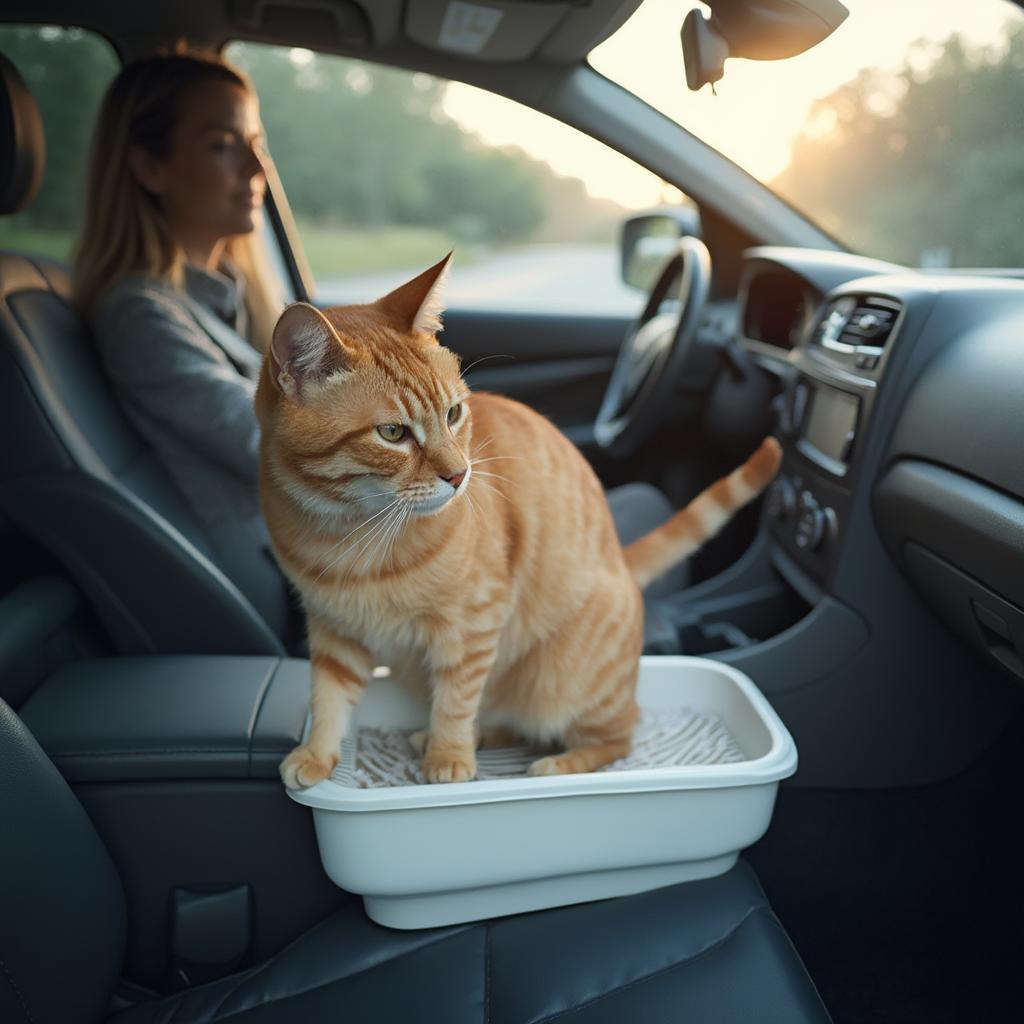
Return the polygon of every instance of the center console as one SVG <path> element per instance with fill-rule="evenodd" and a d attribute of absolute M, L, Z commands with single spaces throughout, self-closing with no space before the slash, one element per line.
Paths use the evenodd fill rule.
<path fill-rule="evenodd" d="M 981 418 L 996 437 L 1005 437 L 1008 406 L 996 405 L 990 379 L 970 399 L 964 385 L 978 366 L 977 348 L 989 342 L 994 366 L 1005 366 L 1020 309 L 1020 288 L 1007 282 L 982 288 L 967 274 L 954 282 L 847 254 L 761 246 L 746 252 L 734 315 L 738 353 L 725 353 L 709 406 L 708 433 L 728 442 L 730 421 L 751 419 L 748 410 L 771 405 L 773 422 L 754 424 L 729 451 L 738 461 L 770 430 L 783 444 L 783 464 L 762 505 L 755 542 L 736 567 L 680 595 L 679 606 L 732 626 L 763 593 L 762 607 L 788 605 L 800 618 L 773 620 L 758 614 L 746 634 L 758 642 L 708 652 L 745 672 L 771 700 L 801 749 L 797 786 L 857 788 L 925 785 L 957 774 L 979 756 L 1006 723 L 1005 694 L 985 682 L 975 654 L 936 617 L 907 582 L 914 579 L 928 595 L 940 591 L 934 564 L 924 564 L 908 540 L 941 555 L 944 544 L 957 543 L 945 498 L 929 499 L 941 526 L 925 539 L 922 496 L 942 494 L 932 485 L 953 450 L 975 475 L 994 447 L 968 433 Z M 946 586 L 953 619 L 998 661 L 1015 664 L 1012 625 L 1005 608 L 966 581 Z M 946 351 L 948 371 L 929 394 L 923 384 Z M 909 410 L 916 408 L 917 438 L 905 441 Z M 901 452 L 905 473 L 892 473 Z M 997 469 L 1003 488 L 1014 478 Z"/>
<path fill-rule="evenodd" d="M 900 326 L 901 304 L 883 296 L 860 292 L 831 298 L 810 325 L 804 343 L 792 351 L 790 362 L 795 371 L 777 402 L 777 429 L 785 451 L 783 467 L 765 498 L 769 533 L 782 551 L 819 585 L 827 579 L 846 522 L 858 459 L 870 422 L 877 388 L 885 369 L 889 346 Z"/>

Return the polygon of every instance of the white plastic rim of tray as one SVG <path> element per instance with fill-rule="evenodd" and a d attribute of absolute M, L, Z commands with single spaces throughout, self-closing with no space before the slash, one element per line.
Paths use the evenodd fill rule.
<path fill-rule="evenodd" d="M 720 716 L 748 759 L 736 762 L 637 769 L 623 771 L 370 788 L 343 785 L 330 778 L 302 791 L 288 791 L 293 800 L 316 809 L 351 812 L 392 810 L 491 803 L 572 796 L 756 786 L 776 782 L 795 773 L 798 757 L 794 741 L 767 700 L 747 676 L 726 664 L 708 659 L 682 656 L 646 656 L 642 658 L 636 696 L 642 707 L 656 709 L 686 706 L 699 710 L 710 709 Z M 411 698 L 393 680 L 372 680 L 354 717 L 353 729 L 386 726 L 415 729 L 425 726 L 426 709 Z M 342 748 L 346 757 L 354 757 L 355 745 L 350 738 Z"/>

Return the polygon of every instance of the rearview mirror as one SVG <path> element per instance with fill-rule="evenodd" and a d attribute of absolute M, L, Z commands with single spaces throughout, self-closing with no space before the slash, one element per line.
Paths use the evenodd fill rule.
<path fill-rule="evenodd" d="M 689 207 L 674 207 L 637 216 L 626 220 L 622 226 L 621 247 L 621 277 L 627 285 L 648 292 L 654 285 L 667 260 L 676 251 L 676 242 L 685 235 L 700 236 L 700 218 L 696 210 Z"/>
<path fill-rule="evenodd" d="M 681 37 L 688 88 L 695 91 L 722 78 L 726 58 L 733 57 L 761 60 L 778 60 L 797 55 L 812 47 L 830 35 L 848 17 L 848 9 L 838 0 L 705 0 L 712 11 L 709 20 L 698 9 L 691 9 L 683 22 Z"/>

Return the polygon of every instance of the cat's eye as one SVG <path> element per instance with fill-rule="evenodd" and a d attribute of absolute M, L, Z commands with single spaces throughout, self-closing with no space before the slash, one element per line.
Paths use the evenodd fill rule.
<path fill-rule="evenodd" d="M 450 408 L 447 415 L 447 420 L 449 425 L 453 425 L 461 419 L 462 411 L 462 407 L 461 403 L 457 403 Z"/>
<path fill-rule="evenodd" d="M 377 427 L 378 432 L 382 438 L 393 443 L 403 440 L 407 435 L 408 431 L 404 425 L 391 423 L 392 424 L 384 424 Z"/>

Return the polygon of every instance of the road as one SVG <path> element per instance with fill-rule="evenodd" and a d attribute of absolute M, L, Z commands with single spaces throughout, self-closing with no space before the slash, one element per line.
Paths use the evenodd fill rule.
<path fill-rule="evenodd" d="M 644 296 L 623 284 L 619 276 L 619 249 L 613 245 L 550 245 L 524 247 L 495 254 L 471 266 L 459 267 L 457 251 L 445 293 L 446 304 L 452 307 L 512 312 L 583 313 L 634 315 L 640 312 Z M 317 300 L 324 304 L 339 304 L 369 301 L 386 293 L 422 271 L 424 266 L 329 279 L 318 282 Z"/>

